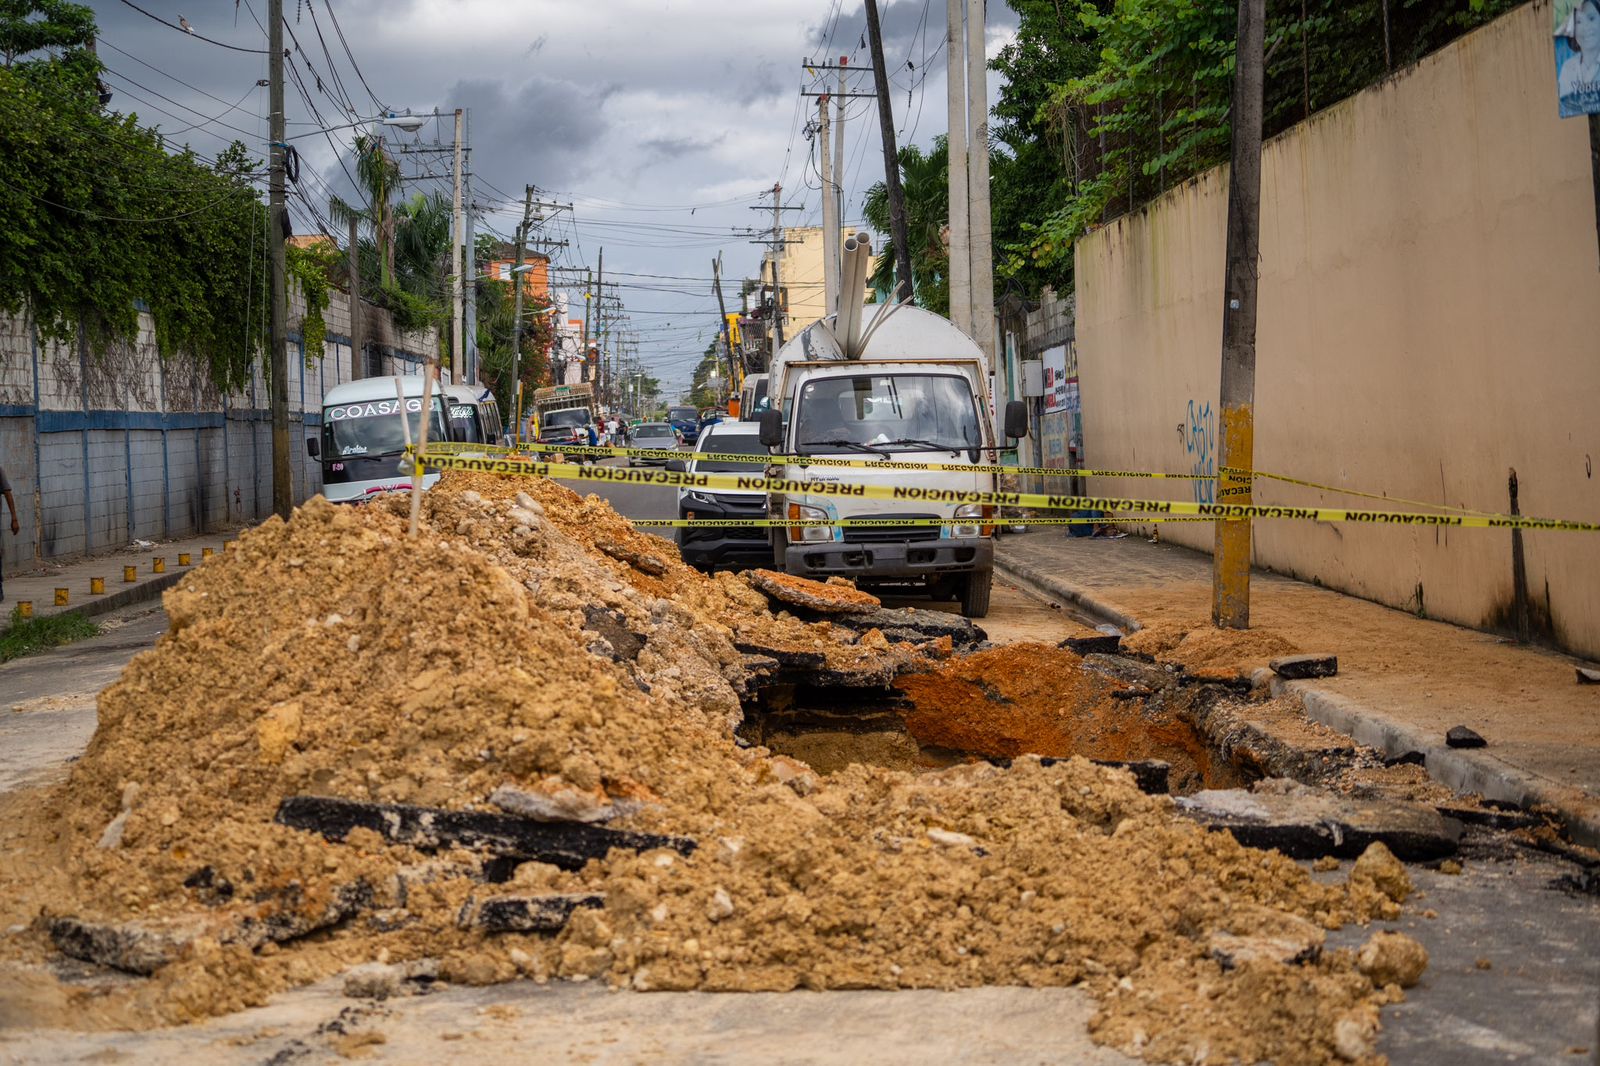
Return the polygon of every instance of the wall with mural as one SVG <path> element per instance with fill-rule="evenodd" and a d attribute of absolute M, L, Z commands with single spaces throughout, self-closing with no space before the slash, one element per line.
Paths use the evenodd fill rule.
<path fill-rule="evenodd" d="M 1515 469 L 1522 513 L 1600 522 L 1600 416 L 1600 259 L 1587 125 L 1560 117 L 1551 64 L 1548 4 L 1526 4 L 1381 84 L 1318 115 L 1265 145 L 1263 162 L 1255 456 L 1257 469 L 1394 498 L 1503 513 Z M 1076 347 L 1084 409 L 1085 453 L 1095 468 L 1214 474 L 1219 444 L 1218 393 L 1227 184 L 1219 168 L 1087 236 L 1077 247 Z M 1496 530 L 1334 525 L 1257 522 L 1254 558 L 1262 565 L 1408 610 L 1473 626 L 1500 627 L 1508 619 L 1514 590 L 1510 533 Z M 1560 646 L 1600 657 L 1600 535 L 1539 531 L 1524 535 L 1534 627 Z M 1386 504 L 1337 492 L 1257 480 L 1257 502 L 1382 509 Z M 1210 484 L 1101 479 L 1088 486 L 1097 494 L 1210 500 Z M 1208 523 L 1171 523 L 1161 536 L 1209 551 L 1214 531 Z"/>

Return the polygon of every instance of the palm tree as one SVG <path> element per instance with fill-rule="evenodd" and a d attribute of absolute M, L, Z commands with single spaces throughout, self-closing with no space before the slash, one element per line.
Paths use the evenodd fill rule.
<path fill-rule="evenodd" d="M 452 273 L 452 207 L 449 200 L 437 193 L 429 196 L 419 193 L 393 210 L 393 239 L 392 252 L 395 281 L 405 291 L 429 299 L 436 299 L 445 288 L 445 279 Z"/>
<path fill-rule="evenodd" d="M 334 222 L 347 224 L 353 219 L 368 226 L 377 249 L 381 288 L 388 289 L 394 284 L 395 262 L 393 248 L 395 229 L 391 200 L 394 191 L 399 187 L 401 176 L 398 164 L 387 152 L 382 136 L 364 135 L 356 138 L 356 175 L 368 196 L 368 205 L 363 208 L 357 207 L 336 196 L 330 202 L 330 212 Z"/>
<path fill-rule="evenodd" d="M 914 144 L 900 148 L 898 155 L 905 204 L 915 303 L 944 316 L 949 308 L 947 227 L 948 209 L 948 146 L 943 136 L 936 138 L 933 150 L 925 156 Z M 879 181 L 868 189 L 862 210 L 868 222 L 880 233 L 891 232 L 889 205 L 885 183 Z M 884 242 L 877 267 L 869 282 L 878 291 L 892 291 L 895 285 L 895 252 L 892 239 Z"/>

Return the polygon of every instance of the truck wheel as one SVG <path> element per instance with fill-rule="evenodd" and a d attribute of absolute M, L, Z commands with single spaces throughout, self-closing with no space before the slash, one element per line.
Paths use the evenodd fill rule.
<path fill-rule="evenodd" d="M 962 583 L 960 599 L 962 614 L 969 618 L 978 619 L 986 616 L 989 609 L 992 584 L 992 571 L 984 570 L 969 574 Z"/>

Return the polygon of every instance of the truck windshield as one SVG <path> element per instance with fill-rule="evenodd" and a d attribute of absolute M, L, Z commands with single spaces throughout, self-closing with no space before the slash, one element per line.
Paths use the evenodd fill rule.
<path fill-rule="evenodd" d="M 551 411 L 543 416 L 542 425 L 543 429 L 584 427 L 590 422 L 589 411 L 585 408 Z"/>
<path fill-rule="evenodd" d="M 889 452 L 974 449 L 981 445 L 976 405 L 968 380 L 960 375 L 894 374 L 823 378 L 805 383 L 800 390 L 796 413 L 798 454 L 823 454 L 844 449 Z"/>
<path fill-rule="evenodd" d="M 668 420 L 673 422 L 680 421 L 697 421 L 698 417 L 697 409 L 690 407 L 671 407 L 668 412 Z"/>
<path fill-rule="evenodd" d="M 404 451 L 407 433 L 398 416 L 399 398 L 390 398 L 328 407 L 324 411 L 322 460 L 332 462 L 351 457 L 393 455 Z M 443 402 L 435 397 L 429 431 L 429 439 L 435 441 L 447 440 Z M 422 402 L 420 397 L 410 397 L 405 400 L 411 438 L 414 442 L 420 435 Z"/>

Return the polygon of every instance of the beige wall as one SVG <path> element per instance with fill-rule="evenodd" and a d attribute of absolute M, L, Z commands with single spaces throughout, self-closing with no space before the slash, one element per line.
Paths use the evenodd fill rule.
<path fill-rule="evenodd" d="M 1527 5 L 1269 143 L 1264 150 L 1255 453 L 1257 469 L 1403 498 L 1494 511 L 1507 509 L 1507 470 L 1517 469 L 1522 513 L 1600 522 L 1600 299 L 1600 263 L 1587 131 L 1582 120 L 1558 120 L 1547 2 Z M 1079 357 L 1087 466 L 1148 471 L 1215 471 L 1226 195 L 1225 171 L 1216 169 L 1087 237 L 1077 247 Z M 1405 529 L 1259 522 L 1256 562 L 1390 605 L 1473 626 L 1490 626 L 1506 617 L 1512 593 L 1511 535 L 1505 531 Z M 1600 534 L 1530 531 L 1524 537 L 1535 616 L 1567 648 L 1600 657 Z M 1258 480 L 1256 502 L 1385 508 L 1384 503 Z M 1192 499 L 1197 484 L 1104 480 L 1090 487 L 1107 494 Z M 1209 550 L 1211 524 L 1167 523 L 1162 537 Z"/>

